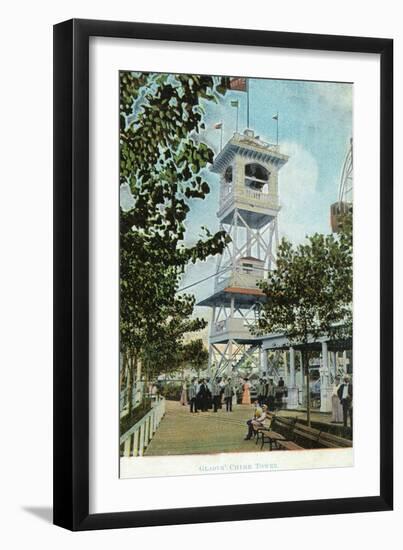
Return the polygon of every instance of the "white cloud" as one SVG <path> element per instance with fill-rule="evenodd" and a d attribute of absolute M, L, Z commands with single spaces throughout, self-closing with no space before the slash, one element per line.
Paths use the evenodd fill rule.
<path fill-rule="evenodd" d="M 318 198 L 317 186 L 319 170 L 315 158 L 300 144 L 293 142 L 286 142 L 281 144 L 281 151 L 290 156 L 288 163 L 279 171 L 279 188 L 280 202 L 282 207 L 279 222 L 280 236 L 285 236 L 290 240 L 297 243 L 302 242 L 307 234 L 315 231 L 314 227 L 316 222 L 315 209 Z"/>

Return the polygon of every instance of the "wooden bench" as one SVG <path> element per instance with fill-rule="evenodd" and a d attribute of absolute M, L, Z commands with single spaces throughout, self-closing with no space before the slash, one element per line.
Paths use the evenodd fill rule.
<path fill-rule="evenodd" d="M 304 450 L 304 448 L 292 441 L 286 441 L 278 440 L 277 442 L 276 440 L 276 445 L 279 449 L 290 450 Z"/>
<path fill-rule="evenodd" d="M 302 444 L 303 448 L 314 448 L 318 446 L 318 442 L 320 435 L 320 430 L 308 426 L 302 423 L 297 421 L 295 424 L 293 432 L 293 441 Z"/>
<path fill-rule="evenodd" d="M 319 445 L 328 448 L 341 448 L 339 447 L 345 448 L 352 447 L 352 441 L 329 433 L 321 431 L 318 441 Z"/>
<path fill-rule="evenodd" d="M 264 427 L 257 430 L 256 443 L 257 445 L 260 435 L 261 441 L 261 449 L 263 449 L 265 443 L 268 442 L 270 446 L 270 450 L 273 450 L 273 445 L 277 448 L 301 448 L 292 442 L 293 436 L 293 430 L 296 420 L 283 417 L 273 416 L 272 415 L 270 427 Z"/>
<path fill-rule="evenodd" d="M 256 438 L 256 445 L 261 439 L 261 448 L 262 450 L 266 442 L 270 444 L 270 450 L 280 449 L 291 450 L 295 450 L 319 448 L 345 448 L 352 447 L 352 441 L 306 425 L 294 418 L 287 418 L 274 415 L 268 416 L 269 424 L 257 430 L 255 434 Z"/>
<path fill-rule="evenodd" d="M 271 429 L 280 433 L 283 435 L 285 439 L 292 439 L 292 436 L 296 420 L 295 418 L 291 418 L 276 416 L 274 416 L 271 425 Z"/>
<path fill-rule="evenodd" d="M 258 430 L 261 438 L 261 448 L 262 450 L 264 445 L 267 441 L 269 444 L 271 452 L 273 449 L 273 443 L 276 447 L 279 440 L 285 441 L 285 439 L 283 435 L 279 433 L 266 428 L 262 428 Z M 256 444 L 258 442 L 258 438 L 257 440 Z"/>

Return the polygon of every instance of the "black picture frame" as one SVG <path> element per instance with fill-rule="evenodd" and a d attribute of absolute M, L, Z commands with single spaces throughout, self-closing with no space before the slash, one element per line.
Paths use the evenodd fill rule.
<path fill-rule="evenodd" d="M 222 28 L 216 28 L 74 19 L 55 25 L 54 30 L 54 524 L 72 530 L 84 530 L 241 520 L 391 510 L 393 506 L 393 173 L 393 39 L 321 35 Z M 266 503 L 94 514 L 89 513 L 89 225 L 89 41 L 93 36 L 272 47 L 380 54 L 381 117 L 380 128 L 380 208 L 381 212 L 380 303 L 380 411 L 381 419 L 380 442 L 380 491 L 374 496 L 336 499 Z"/>

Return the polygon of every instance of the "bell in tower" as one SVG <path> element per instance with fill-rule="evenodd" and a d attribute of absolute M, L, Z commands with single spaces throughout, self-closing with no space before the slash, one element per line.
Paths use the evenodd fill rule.
<path fill-rule="evenodd" d="M 278 173 L 289 157 L 280 152 L 280 146 L 264 142 L 257 137 L 252 130 L 246 130 L 243 134 L 235 133 L 215 159 L 211 170 L 220 175 L 220 187 L 218 216 L 221 230 L 225 230 L 231 237 L 231 241 L 217 261 L 213 294 L 198 304 L 212 307 L 212 318 L 209 337 L 210 367 L 215 366 L 214 375 L 229 374 L 233 371 L 240 373 L 245 365 L 263 370 L 266 366 L 259 364 L 260 340 L 250 332 L 251 325 L 255 322 L 256 309 L 265 297 L 263 293 L 257 286 L 258 281 L 264 279 L 275 261 L 275 252 L 278 242 L 278 214 L 280 209 L 278 191 Z"/>

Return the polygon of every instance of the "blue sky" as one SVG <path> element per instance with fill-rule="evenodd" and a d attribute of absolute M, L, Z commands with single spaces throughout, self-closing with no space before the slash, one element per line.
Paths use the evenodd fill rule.
<path fill-rule="evenodd" d="M 303 241 L 306 236 L 315 232 L 330 233 L 329 207 L 337 198 L 341 169 L 352 135 L 352 100 L 353 89 L 352 84 L 277 80 L 250 79 L 250 117 L 249 126 L 265 141 L 276 143 L 276 123 L 272 116 L 279 112 L 279 142 L 281 151 L 291 156 L 288 162 L 279 173 L 279 191 L 281 207 L 279 218 L 279 234 L 296 243 Z M 239 99 L 239 131 L 246 129 L 246 93 L 232 91 L 227 93 L 220 104 L 208 104 L 205 117 L 206 130 L 200 137 L 218 153 L 220 142 L 220 132 L 212 127 L 217 122 L 223 122 L 223 143 L 225 144 L 235 131 L 236 109 L 230 105 L 230 100 Z M 204 201 L 193 201 L 187 224 L 186 241 L 190 244 L 198 238 L 201 225 L 207 225 L 211 231 L 219 229 L 217 221 L 219 177 L 207 170 L 203 173 L 210 185 L 211 192 Z M 212 259 L 189 266 L 182 282 L 183 287 L 214 273 L 216 259 Z M 199 300 L 209 294 L 213 284 L 211 279 L 191 289 Z M 197 314 L 207 312 L 206 308 L 198 309 Z"/>

